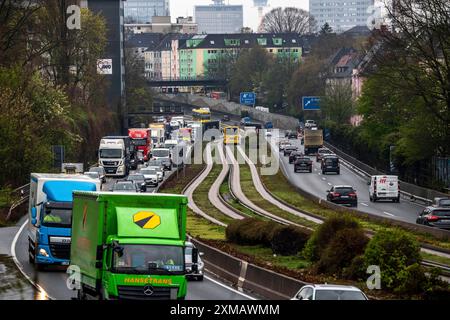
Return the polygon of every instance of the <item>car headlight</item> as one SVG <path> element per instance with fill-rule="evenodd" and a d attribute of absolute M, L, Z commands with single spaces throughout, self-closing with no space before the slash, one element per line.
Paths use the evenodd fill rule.
<path fill-rule="evenodd" d="M 45 249 L 41 248 L 39 251 L 39 254 L 45 257 L 49 257 L 49 256 Z"/>

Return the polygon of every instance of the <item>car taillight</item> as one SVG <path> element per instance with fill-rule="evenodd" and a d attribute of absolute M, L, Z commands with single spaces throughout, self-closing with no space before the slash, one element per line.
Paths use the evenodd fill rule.
<path fill-rule="evenodd" d="M 330 194 L 334 197 L 338 197 L 341 195 L 338 193 L 334 192 Z"/>
<path fill-rule="evenodd" d="M 349 193 L 348 195 L 351 197 L 355 197 L 358 195 L 355 193 Z"/>
<path fill-rule="evenodd" d="M 427 220 L 432 222 L 440 220 L 439 219 L 439 217 L 438 216 L 430 215 L 428 217 L 427 215 Z"/>

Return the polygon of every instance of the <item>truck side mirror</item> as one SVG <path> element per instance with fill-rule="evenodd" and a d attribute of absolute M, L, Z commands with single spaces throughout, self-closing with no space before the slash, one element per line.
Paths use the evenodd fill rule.
<path fill-rule="evenodd" d="M 370 186 L 371 184 L 370 180 L 369 182 L 368 180 L 367 185 Z"/>
<path fill-rule="evenodd" d="M 32 219 L 36 219 L 37 215 L 37 211 L 36 207 L 32 207 L 31 210 L 31 215 Z"/>

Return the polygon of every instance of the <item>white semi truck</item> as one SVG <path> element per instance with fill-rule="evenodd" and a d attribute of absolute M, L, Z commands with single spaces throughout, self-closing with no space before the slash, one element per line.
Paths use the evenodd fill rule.
<path fill-rule="evenodd" d="M 99 151 L 99 166 L 103 166 L 105 170 L 106 176 L 115 177 L 122 177 L 128 175 L 127 160 L 127 153 L 126 146 L 123 139 L 116 139 L 102 138 L 100 142 Z"/>

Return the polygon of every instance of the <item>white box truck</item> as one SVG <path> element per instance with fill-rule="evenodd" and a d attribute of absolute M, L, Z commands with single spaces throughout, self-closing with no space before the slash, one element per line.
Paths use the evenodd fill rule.
<path fill-rule="evenodd" d="M 372 176 L 370 182 L 368 182 L 369 188 L 369 196 L 371 202 L 375 202 L 379 200 L 391 200 L 394 202 L 400 202 L 400 196 L 399 181 L 398 176 L 388 175 L 378 175 Z"/>

